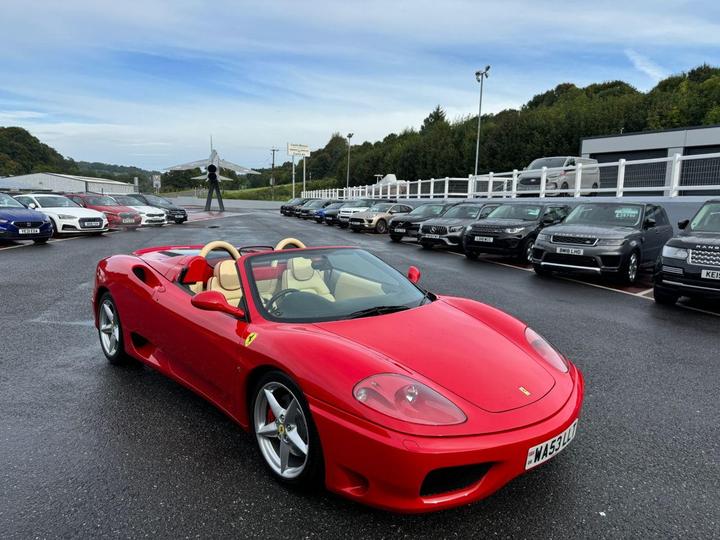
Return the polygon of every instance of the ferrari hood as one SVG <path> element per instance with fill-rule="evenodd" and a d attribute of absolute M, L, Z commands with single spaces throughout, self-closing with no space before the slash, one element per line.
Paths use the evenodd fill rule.
<path fill-rule="evenodd" d="M 507 338 L 476 318 L 440 300 L 439 300 L 421 307 L 386 315 L 316 324 L 321 328 L 381 354 L 400 366 L 423 376 L 444 388 L 488 412 L 501 412 L 526 406 L 542 398 L 553 388 L 555 381 L 552 375 L 536 360 Z M 519 387 L 530 391 L 529 397 Z"/>

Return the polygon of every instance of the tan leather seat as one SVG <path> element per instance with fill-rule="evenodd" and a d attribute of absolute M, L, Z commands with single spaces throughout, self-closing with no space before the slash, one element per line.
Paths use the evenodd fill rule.
<path fill-rule="evenodd" d="M 207 290 L 220 292 L 224 295 L 230 305 L 238 307 L 243 295 L 235 260 L 222 260 L 214 268 L 214 275 L 208 281 Z"/>
<path fill-rule="evenodd" d="M 313 293 L 323 297 L 331 301 L 335 300 L 319 271 L 313 268 L 311 260 L 303 257 L 296 257 L 288 260 L 288 268 L 283 272 L 281 289 L 296 289 L 305 292 Z"/>

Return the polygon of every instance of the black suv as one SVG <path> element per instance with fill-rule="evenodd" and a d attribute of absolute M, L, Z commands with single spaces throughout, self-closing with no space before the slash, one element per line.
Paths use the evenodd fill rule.
<path fill-rule="evenodd" d="M 392 218 L 388 224 L 388 228 L 391 241 L 396 242 L 400 242 L 404 236 L 408 236 L 414 239 L 418 238 L 421 223 L 430 219 L 442 216 L 446 211 L 457 203 L 436 203 L 430 202 L 415 208 L 406 214 Z"/>
<path fill-rule="evenodd" d="M 296 205 L 302 204 L 308 200 L 297 197 L 289 200 L 287 202 L 280 206 L 280 213 L 283 215 L 290 215 L 290 209 Z"/>
<path fill-rule="evenodd" d="M 145 205 L 164 209 L 167 215 L 167 221 L 173 221 L 177 224 L 184 223 L 188 218 L 186 210 L 174 204 L 165 198 L 153 194 L 131 193 L 124 194 L 139 201 L 141 205 Z"/>
<path fill-rule="evenodd" d="M 720 200 L 712 200 L 705 203 L 691 220 L 685 220 L 678 223 L 681 233 L 666 243 L 656 263 L 654 285 L 654 297 L 656 302 L 662 304 L 673 304 L 682 296 L 707 299 L 720 299 Z"/>
<path fill-rule="evenodd" d="M 561 225 L 550 227 L 541 232 L 536 239 L 532 261 L 536 274 L 545 275 L 552 271 L 571 272 L 581 272 L 614 277 L 625 283 L 635 283 L 641 266 L 653 267 L 661 252 L 662 247 L 674 234 L 665 210 L 656 204 L 646 203 L 598 203 L 579 203 Z"/>
<path fill-rule="evenodd" d="M 300 217 L 302 219 L 314 219 L 317 211 L 326 207 L 333 203 L 340 201 L 329 199 L 318 199 L 310 201 L 299 208 L 296 213 L 296 217 Z"/>
<path fill-rule="evenodd" d="M 503 204 L 496 208 L 482 221 L 470 224 L 466 229 L 463 238 L 463 245 L 466 256 L 471 259 L 476 259 L 480 253 L 489 253 L 515 257 L 524 262 L 532 262 L 532 252 L 538 233 L 545 227 L 561 223 L 569 213 L 570 206 L 556 203 L 548 204 L 539 203 L 521 204 L 513 203 Z"/>

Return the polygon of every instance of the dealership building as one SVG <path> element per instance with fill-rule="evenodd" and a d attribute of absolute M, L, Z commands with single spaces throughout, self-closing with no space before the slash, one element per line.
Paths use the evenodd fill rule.
<path fill-rule="evenodd" d="M 135 185 L 119 181 L 101 178 L 79 176 L 57 173 L 42 172 L 10 177 L 0 178 L 0 191 L 43 192 L 77 192 L 112 193 L 119 194 L 137 192 Z"/>

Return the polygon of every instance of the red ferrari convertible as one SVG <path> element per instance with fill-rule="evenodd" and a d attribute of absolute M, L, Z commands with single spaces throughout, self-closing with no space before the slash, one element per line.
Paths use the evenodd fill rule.
<path fill-rule="evenodd" d="M 270 472 L 281 482 L 305 487 L 318 484 L 354 500 L 393 511 L 416 512 L 436 510 L 468 503 L 490 495 L 515 477 L 559 454 L 574 438 L 583 397 L 583 379 L 579 370 L 530 327 L 493 307 L 468 299 L 436 296 L 417 285 L 421 273 L 411 266 L 407 278 L 365 250 L 348 247 L 309 248 L 290 238 L 274 247 L 238 248 L 219 240 L 203 246 L 170 246 L 151 248 L 102 260 L 97 267 L 93 303 L 102 350 L 112 364 L 140 360 L 202 395 L 255 435 L 259 451 Z"/>

